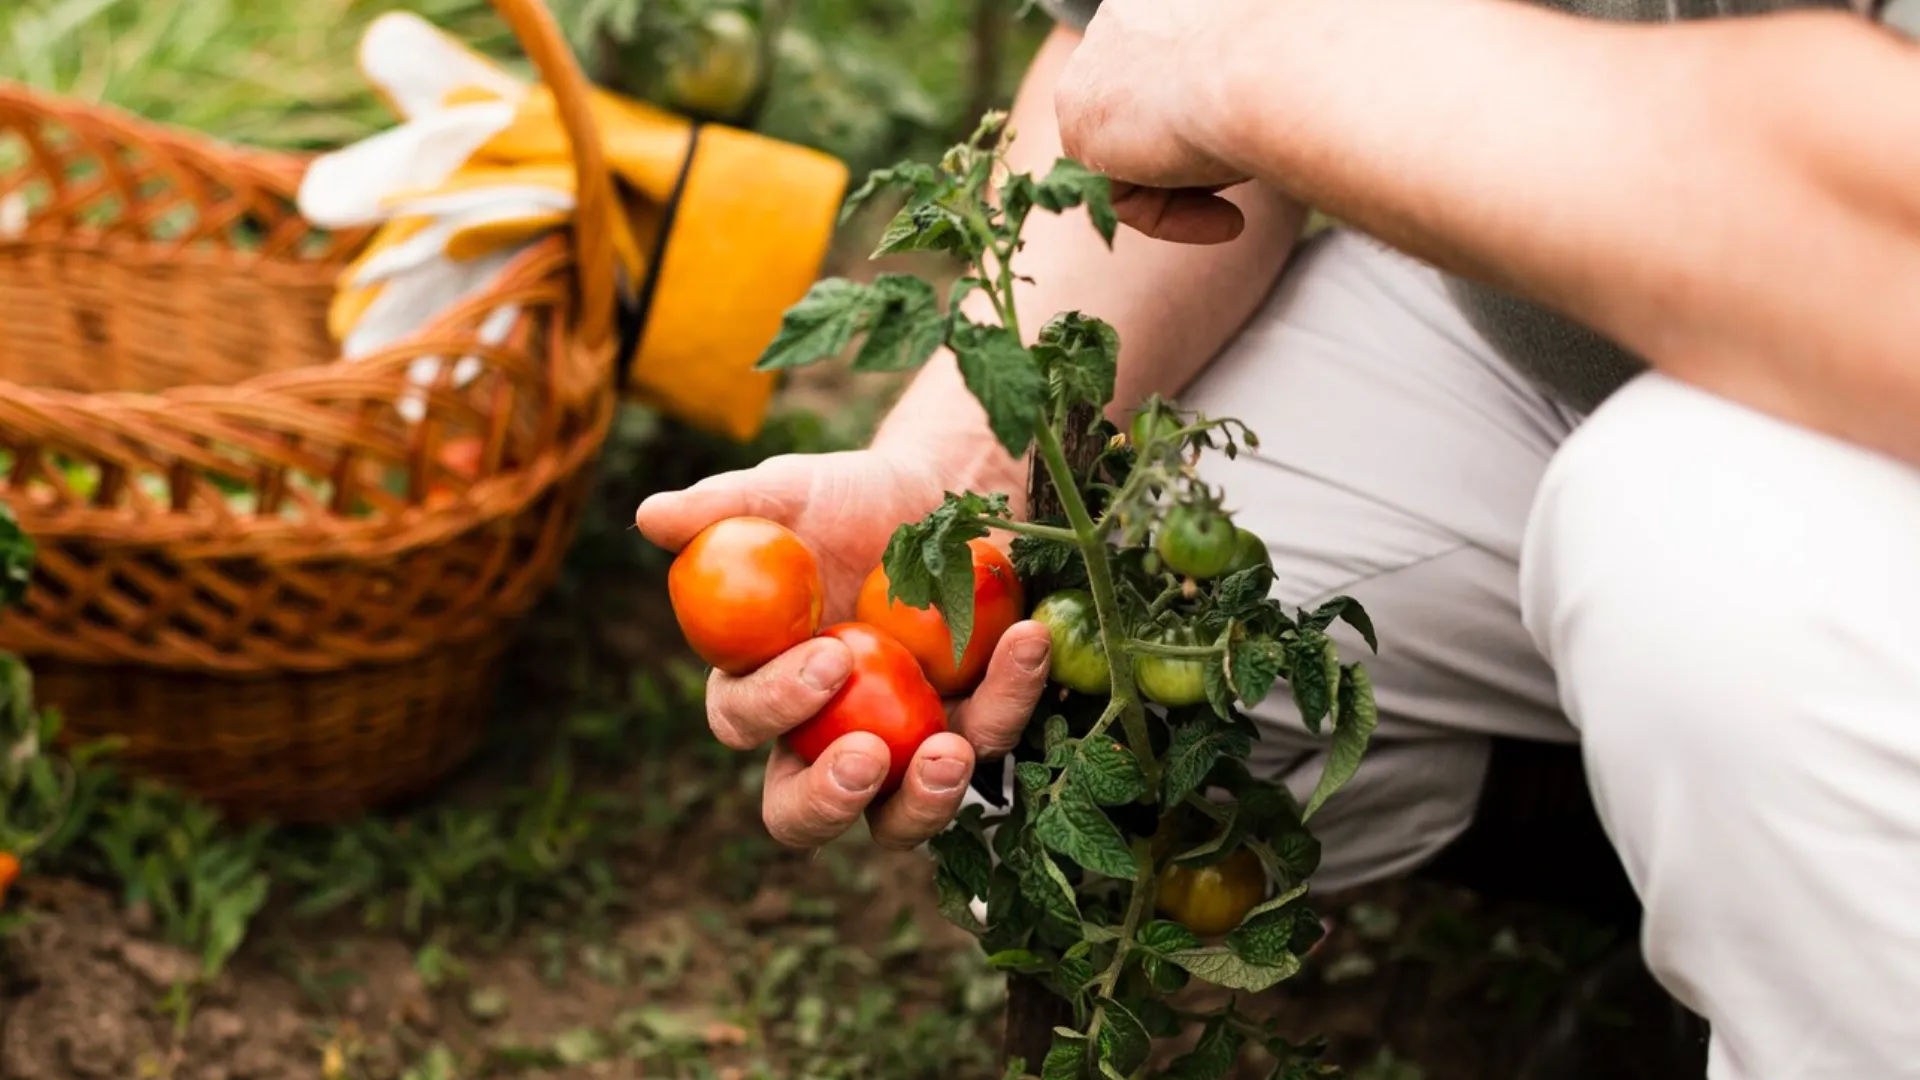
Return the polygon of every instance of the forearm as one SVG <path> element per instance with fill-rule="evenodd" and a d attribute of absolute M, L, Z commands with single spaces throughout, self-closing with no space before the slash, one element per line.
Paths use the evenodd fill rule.
<path fill-rule="evenodd" d="M 1082 210 L 1060 215 L 1036 212 L 1029 217 L 1016 270 L 1030 280 L 1016 285 L 1016 308 L 1023 333 L 1031 340 L 1048 319 L 1063 311 L 1080 310 L 1114 324 L 1123 342 L 1115 399 L 1116 410 L 1126 410 L 1151 393 L 1177 394 L 1231 338 L 1263 300 L 1283 265 L 1305 214 L 1296 202 L 1263 185 L 1249 185 L 1233 194 L 1247 218 L 1247 228 L 1234 243 L 1205 248 L 1163 243 L 1123 231 L 1109 252 Z M 875 436 L 876 448 L 920 450 L 937 447 L 950 483 L 1015 494 L 1025 487 L 1025 466 L 1006 455 L 989 435 L 981 409 L 964 387 L 951 356 L 943 353 L 931 361 L 902 396 Z M 1062 31 L 1051 38 L 1036 58 L 1012 110 L 1008 162 L 1013 171 L 1044 174 L 1063 153 L 1053 106 L 1053 84 L 1078 35 Z M 982 322 L 994 318 L 979 293 L 967 304 L 969 315 Z"/>
<path fill-rule="evenodd" d="M 1249 0 L 1226 62 L 1197 77 L 1205 114 L 1218 118 L 1202 135 L 1251 172 L 1441 267 L 1495 283 L 1588 322 L 1672 374 L 1787 419 L 1920 462 L 1920 181 L 1920 62 L 1909 47 L 1851 16 L 1798 14 L 1657 27 L 1607 25 L 1495 0 Z"/>

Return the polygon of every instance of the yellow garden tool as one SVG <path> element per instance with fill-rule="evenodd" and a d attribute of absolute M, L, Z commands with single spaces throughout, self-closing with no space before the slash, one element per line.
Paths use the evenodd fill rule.
<path fill-rule="evenodd" d="M 611 239 L 622 295 L 623 326 L 631 346 L 624 371 L 627 392 L 697 426 L 743 440 L 759 431 L 773 390 L 773 375 L 752 370 L 785 310 L 809 288 L 825 253 L 847 177 L 843 164 L 823 154 L 732 128 L 698 123 L 643 103 L 595 90 L 591 114 L 623 197 Z M 376 20 L 362 39 L 359 66 L 402 123 L 313 162 L 299 190 L 299 209 L 310 221 L 329 228 L 377 227 L 372 241 L 343 274 L 328 322 L 348 358 L 363 356 L 415 333 L 451 304 L 488 285 L 525 246 L 571 222 L 576 196 L 571 147 L 547 88 L 528 84 L 411 14 L 389 13 Z M 414 364 L 413 381 L 429 386 L 449 361 L 456 386 L 472 378 L 481 365 L 471 358 L 424 358 Z M 480 329 L 485 344 L 504 336 L 518 313 L 506 306 Z M 417 419 L 424 405 L 403 400 L 403 414 Z"/>

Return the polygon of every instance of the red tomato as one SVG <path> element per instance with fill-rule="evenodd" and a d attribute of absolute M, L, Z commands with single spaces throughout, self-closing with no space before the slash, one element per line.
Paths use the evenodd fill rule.
<path fill-rule="evenodd" d="M 951 696 L 969 693 L 982 679 L 993 651 L 1003 634 L 1020 619 L 1025 604 L 1022 586 L 1008 557 L 983 537 L 971 541 L 974 578 L 974 629 L 958 667 L 953 660 L 952 637 L 942 616 L 933 608 L 919 609 L 888 599 L 889 581 L 883 567 L 876 567 L 864 583 L 856 608 L 856 618 L 892 636 L 917 658 L 929 682 L 943 695 Z"/>
<path fill-rule="evenodd" d="M 440 463 L 456 476 L 469 481 L 477 479 L 483 463 L 485 444 L 481 437 L 468 435 L 450 438 L 442 446 L 438 456 Z"/>
<path fill-rule="evenodd" d="M 815 556 L 801 539 L 785 527 L 762 518 L 742 517 L 720 520 L 699 533 L 675 559 L 667 576 L 671 603 L 687 642 L 703 660 L 730 675 L 745 675 L 813 636 L 822 619 L 824 587 Z"/>
<path fill-rule="evenodd" d="M 0 906 L 4 906 L 7 892 L 20 873 L 21 865 L 18 857 L 9 852 L 0 851 Z"/>
<path fill-rule="evenodd" d="M 785 735 L 785 744 L 810 765 L 836 740 L 850 732 L 863 731 L 879 736 L 888 746 L 891 766 L 878 794 L 885 795 L 898 789 L 920 744 L 934 734 L 947 730 L 946 715 L 940 696 L 926 680 L 915 657 L 903 645 L 872 626 L 857 622 L 837 624 L 822 631 L 820 635 L 843 641 L 853 653 L 853 671 L 841 689 L 817 715 Z"/>

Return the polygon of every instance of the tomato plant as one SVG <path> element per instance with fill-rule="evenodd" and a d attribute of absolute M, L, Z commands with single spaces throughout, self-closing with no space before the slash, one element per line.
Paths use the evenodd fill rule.
<path fill-rule="evenodd" d="M 885 795 L 898 789 L 920 744 L 931 735 L 947 730 L 945 707 L 940 697 L 922 673 L 919 660 L 898 641 L 869 625 L 847 622 L 823 629 L 821 636 L 834 638 L 848 645 L 855 663 L 847 681 L 822 711 L 784 736 L 787 746 L 810 765 L 836 740 L 849 733 L 862 731 L 877 735 L 888 745 L 891 766 L 878 794 Z"/>
<path fill-rule="evenodd" d="M 724 120 L 738 116 L 752 99 L 762 80 L 762 55 L 758 27 L 745 13 L 732 9 L 720 9 L 707 13 L 680 47 L 671 51 L 663 78 L 670 102 L 677 107 L 705 117 Z"/>
<path fill-rule="evenodd" d="M 815 556 L 800 538 L 780 524 L 756 517 L 737 517 L 715 522 L 696 536 L 676 557 L 669 570 L 668 583 L 672 606 L 687 642 L 704 661 L 732 675 L 745 675 L 813 636 L 823 615 L 824 586 Z"/>
<path fill-rule="evenodd" d="M 1000 445 L 1017 457 L 1031 455 L 1049 497 L 1038 520 L 1015 519 L 1005 494 L 951 493 L 930 515 L 896 530 L 883 559 L 892 598 L 914 608 L 938 610 L 961 642 L 976 630 L 969 544 L 996 531 L 1013 534 L 1013 562 L 1054 638 L 1051 677 L 1060 691 L 1044 695 L 1013 755 L 1011 790 L 967 810 L 931 843 L 942 913 L 980 939 L 992 963 L 1056 994 L 1065 1020 L 1036 1028 L 1045 1037 L 1007 1072 L 1056 1080 L 1150 1077 L 1211 1080 L 1227 1075 L 1249 1042 L 1278 1060 L 1273 1076 L 1293 1079 L 1330 1073 L 1314 1051 L 1229 1005 L 1205 1014 L 1175 1013 L 1165 998 L 1193 978 L 1237 992 L 1258 993 L 1294 975 L 1318 922 L 1305 898 L 1319 850 L 1307 824 L 1357 768 L 1378 718 L 1366 669 L 1343 661 L 1327 629 L 1342 619 L 1373 644 L 1373 628 L 1360 606 L 1342 597 L 1306 611 L 1278 601 L 1263 539 L 1238 529 L 1198 467 L 1205 454 L 1258 447 L 1256 437 L 1237 421 L 1186 415 L 1158 397 L 1146 402 L 1126 438 L 1102 417 L 1112 403 L 1120 341 L 1112 326 L 1084 312 L 1059 313 L 1029 336 L 1014 303 L 1014 259 L 1030 214 L 1083 209 L 1109 244 L 1117 227 L 1106 179 L 1064 158 L 1040 178 L 1006 169 L 999 114 L 936 164 L 909 162 L 875 172 L 848 202 L 851 210 L 887 189 L 906 196 L 875 254 L 939 252 L 970 268 L 943 301 L 931 284 L 913 275 L 881 274 L 869 283 L 822 280 L 788 313 L 760 365 L 775 370 L 851 353 L 855 371 L 903 371 L 947 348 Z M 1260 729 L 1245 713 L 1284 682 L 1308 729 L 1327 738 L 1324 771 L 1305 803 L 1246 764 Z M 1259 899 L 1244 885 L 1195 893 L 1209 866 L 1259 869 Z M 1178 1035 L 1192 1021 L 1202 1028 L 1192 1050 L 1149 1072 L 1153 1040 Z M 957 301 L 982 292 L 996 319 L 975 323 Z"/>
<path fill-rule="evenodd" d="M 883 631 L 901 643 L 917 658 L 929 682 L 944 696 L 965 695 L 980 683 L 995 647 L 1005 632 L 1022 618 L 1025 601 L 1021 583 L 1009 558 L 987 539 L 977 538 L 969 543 L 974 591 L 972 634 L 960 649 L 940 612 L 894 601 L 884 566 L 874 568 L 864 583 L 856 607 L 855 618 Z"/>

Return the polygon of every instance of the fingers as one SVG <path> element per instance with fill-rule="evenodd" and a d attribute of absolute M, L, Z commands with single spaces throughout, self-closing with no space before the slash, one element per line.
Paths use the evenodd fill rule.
<path fill-rule="evenodd" d="M 972 745 L 983 760 L 1003 756 L 1015 747 L 1045 687 L 1052 641 L 1045 625 L 1027 620 L 1008 629 L 996 647 L 983 680 L 971 697 L 956 709 L 952 725 Z"/>
<path fill-rule="evenodd" d="M 635 524 L 647 539 L 671 552 L 680 550 L 708 525 L 725 518 L 740 516 L 759 516 L 786 523 L 804 502 L 810 474 L 789 459 L 775 458 L 750 469 L 711 476 L 683 490 L 658 493 L 643 501 L 636 511 Z"/>
<path fill-rule="evenodd" d="M 975 762 L 974 748 L 958 734 L 944 733 L 926 739 L 916 753 L 900 789 L 874 810 L 870 823 L 871 836 L 879 846 L 907 851 L 924 843 L 947 826 L 959 811 Z"/>
<path fill-rule="evenodd" d="M 1198 189 L 1165 189 L 1115 184 L 1113 202 L 1116 214 L 1124 224 L 1148 236 L 1168 242 L 1201 245 L 1225 243 L 1238 237 L 1245 226 L 1244 216 L 1238 206 L 1213 191 Z"/>
<path fill-rule="evenodd" d="M 815 763 L 808 767 L 784 745 L 776 745 L 769 760 L 763 794 L 763 817 L 770 834 L 780 843 L 794 848 L 816 848 L 839 836 L 860 819 L 889 770 L 890 758 L 885 742 L 870 733 L 854 732 L 837 739 Z"/>
<path fill-rule="evenodd" d="M 736 750 L 749 750 L 765 744 L 818 713 L 844 684 L 852 671 L 853 655 L 844 642 L 823 636 L 790 650 L 749 675 L 736 677 L 715 670 L 709 678 L 707 710 L 710 727 L 720 742 Z"/>

